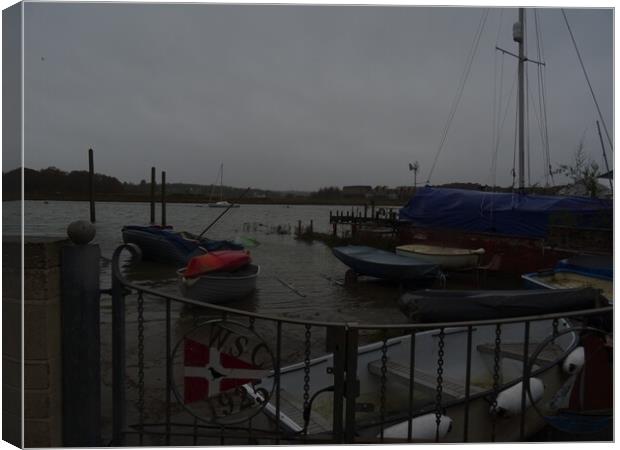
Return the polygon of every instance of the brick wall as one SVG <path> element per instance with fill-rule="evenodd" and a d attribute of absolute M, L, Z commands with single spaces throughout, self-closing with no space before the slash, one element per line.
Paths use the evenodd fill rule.
<path fill-rule="evenodd" d="M 61 344 L 60 285 L 60 248 L 68 242 L 62 238 L 34 237 L 26 237 L 24 244 L 24 281 L 23 306 L 24 310 L 23 355 L 24 359 L 23 394 L 24 442 L 25 447 L 35 447 L 62 446 L 61 428 Z M 21 305 L 19 301 L 20 286 L 11 282 L 3 300 L 3 314 L 6 310 L 10 315 L 4 322 L 4 327 L 9 326 L 9 333 L 18 335 L 21 321 Z M 12 405 L 19 406 L 21 402 L 19 386 L 12 386 L 18 380 L 13 375 L 7 379 L 3 378 L 3 392 L 10 394 L 10 400 L 3 403 L 3 414 L 20 416 L 20 410 Z M 7 259 L 8 253 L 15 253 L 18 245 L 10 244 L 3 256 L 3 271 L 13 272 L 16 258 L 11 257 Z M 3 349 L 3 358 L 19 373 L 20 355 L 5 354 Z M 11 340 L 20 338 L 13 336 Z"/>

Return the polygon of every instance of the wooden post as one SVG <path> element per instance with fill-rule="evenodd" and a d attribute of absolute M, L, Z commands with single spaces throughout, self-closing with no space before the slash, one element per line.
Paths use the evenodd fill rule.
<path fill-rule="evenodd" d="M 364 218 L 367 218 L 367 214 L 368 206 L 367 204 L 364 204 Z"/>
<path fill-rule="evenodd" d="M 161 226 L 164 227 L 166 226 L 166 172 L 162 170 L 161 177 Z"/>
<path fill-rule="evenodd" d="M 309 230 L 310 234 L 313 234 L 313 221 L 311 218 L 310 223 L 310 228 Z"/>
<path fill-rule="evenodd" d="M 63 395 L 62 400 L 62 445 L 68 447 L 87 447 L 104 445 L 101 439 L 101 382 L 100 359 L 100 299 L 99 266 L 101 253 L 98 245 L 88 243 L 95 235 L 94 225 L 82 221 L 72 223 L 67 231 L 74 244 L 63 247 L 61 254 L 61 308 L 62 326 L 61 330 Z"/>
<path fill-rule="evenodd" d="M 301 220 L 298 220 L 298 236 L 301 236 L 302 232 L 302 229 Z"/>
<path fill-rule="evenodd" d="M 332 237 L 335 238 L 337 237 L 337 222 L 334 222 L 332 226 L 333 226 L 332 233 Z"/>
<path fill-rule="evenodd" d="M 94 188 L 94 160 L 93 151 L 91 147 L 88 152 L 89 158 L 89 192 L 90 214 L 90 222 L 94 224 L 96 220 L 95 213 Z"/>
<path fill-rule="evenodd" d="M 150 223 L 155 225 L 155 200 L 156 178 L 156 168 L 152 166 L 151 171 L 151 175 L 150 198 Z"/>
<path fill-rule="evenodd" d="M 371 202 L 371 215 L 374 220 L 375 217 L 375 203 L 373 199 Z"/>

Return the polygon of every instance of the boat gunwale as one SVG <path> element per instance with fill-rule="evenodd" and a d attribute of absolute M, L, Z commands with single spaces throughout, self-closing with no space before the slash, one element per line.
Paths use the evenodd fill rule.
<path fill-rule="evenodd" d="M 396 247 L 396 253 L 401 252 L 416 255 L 421 255 L 439 257 L 456 258 L 470 256 L 481 256 L 485 254 L 484 248 L 470 249 L 455 247 L 438 246 L 423 244 L 407 244 Z M 422 247 L 431 249 L 445 249 L 461 251 L 462 252 L 447 253 L 431 252 L 418 249 L 408 249 L 408 247 Z"/>

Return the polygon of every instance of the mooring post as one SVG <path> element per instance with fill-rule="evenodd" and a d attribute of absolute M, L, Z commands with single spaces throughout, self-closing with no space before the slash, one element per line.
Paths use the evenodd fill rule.
<path fill-rule="evenodd" d="M 310 234 L 313 234 L 313 219 L 311 219 L 310 222 L 310 226 L 309 230 Z"/>
<path fill-rule="evenodd" d="M 90 215 L 90 222 L 94 224 L 96 220 L 95 213 L 94 188 L 94 157 L 92 148 L 90 148 L 88 152 L 89 158 L 89 193 Z"/>
<path fill-rule="evenodd" d="M 156 168 L 152 166 L 151 170 L 151 174 L 150 197 L 150 224 L 155 224 L 155 200 L 156 178 Z"/>
<path fill-rule="evenodd" d="M 298 236 L 301 236 L 302 232 L 302 229 L 301 220 L 298 220 L 298 226 L 297 228 L 298 232 Z"/>
<path fill-rule="evenodd" d="M 371 202 L 371 215 L 374 220 L 375 218 L 375 203 L 373 199 Z"/>
<path fill-rule="evenodd" d="M 365 202 L 364 207 L 364 217 L 365 219 L 367 218 L 367 214 L 368 206 Z"/>
<path fill-rule="evenodd" d="M 67 233 L 73 244 L 63 247 L 61 251 L 61 303 L 62 387 L 62 444 L 66 447 L 83 447 L 102 446 L 101 437 L 101 404 L 100 337 L 100 287 L 99 280 L 101 251 L 97 244 L 89 244 L 95 235 L 95 227 L 87 221 L 75 221 L 68 226 Z"/>
<path fill-rule="evenodd" d="M 161 226 L 164 227 L 166 226 L 166 172 L 162 170 L 161 177 Z"/>

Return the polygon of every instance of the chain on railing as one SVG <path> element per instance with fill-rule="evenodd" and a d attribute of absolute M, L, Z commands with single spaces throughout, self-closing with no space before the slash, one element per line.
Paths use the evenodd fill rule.
<path fill-rule="evenodd" d="M 381 350 L 380 386 L 380 437 L 382 441 L 384 437 L 384 426 L 386 410 L 386 395 L 387 373 L 387 333 L 384 329 L 383 334 Z"/>
<path fill-rule="evenodd" d="M 439 443 L 440 432 L 440 428 L 442 417 L 442 405 L 443 383 L 444 348 L 445 342 L 445 329 L 441 328 L 438 337 L 438 348 L 437 371 L 437 377 L 435 411 L 436 430 L 435 437 L 435 441 Z"/>
<path fill-rule="evenodd" d="M 491 439 L 494 443 L 496 436 L 496 429 L 497 415 L 498 399 L 500 388 L 500 371 L 501 349 L 501 325 L 497 324 L 495 328 L 495 336 L 493 362 L 493 392 L 491 412 L 492 427 L 491 430 Z"/>
<path fill-rule="evenodd" d="M 144 296 L 140 291 L 137 301 L 137 309 L 138 315 L 137 319 L 138 331 L 138 400 L 137 404 L 139 417 L 139 441 L 142 446 L 143 442 L 144 406 Z"/>
<path fill-rule="evenodd" d="M 492 440 L 495 440 L 495 430 L 498 408 L 498 396 L 501 391 L 517 384 L 519 380 L 502 380 L 501 374 L 502 342 L 502 325 L 524 323 L 529 324 L 528 320 L 538 321 L 547 320 L 552 324 L 554 337 L 564 333 L 564 327 L 562 333 L 557 332 L 561 322 L 563 327 L 567 326 L 560 317 L 569 316 L 577 316 L 577 313 L 551 315 L 482 321 L 470 321 L 455 323 L 423 324 L 387 324 L 371 325 L 345 324 L 298 320 L 294 319 L 285 319 L 236 310 L 216 305 L 207 305 L 188 299 L 156 291 L 142 286 L 129 283 L 120 277 L 113 280 L 116 287 L 114 304 L 120 304 L 129 288 L 137 293 L 138 323 L 138 406 L 140 426 L 137 431 L 142 445 L 144 436 L 152 432 L 147 428 L 153 424 L 144 425 L 144 394 L 145 382 L 144 378 L 145 372 L 144 368 L 145 348 L 145 324 L 144 320 L 145 298 L 161 298 L 169 302 L 178 302 L 182 304 L 201 306 L 223 317 L 230 315 L 247 317 L 248 325 L 246 329 L 256 332 L 256 328 L 263 329 L 257 325 L 257 319 L 271 321 L 278 326 L 278 342 L 282 338 L 281 334 L 282 324 L 287 323 L 296 326 L 303 326 L 303 363 L 298 365 L 296 369 L 303 373 L 303 386 L 296 385 L 297 389 L 302 388 L 303 396 L 297 391 L 297 401 L 300 405 L 302 397 L 304 411 L 311 407 L 314 394 L 311 389 L 311 374 L 314 377 L 316 364 L 311 360 L 312 352 L 312 337 L 320 327 L 330 327 L 341 331 L 343 346 L 338 350 L 342 352 L 343 364 L 346 368 L 346 376 L 342 375 L 342 384 L 341 388 L 346 397 L 346 414 L 343 414 L 343 429 L 345 437 L 339 436 L 332 436 L 334 442 L 342 441 L 351 442 L 356 442 L 356 436 L 360 436 L 362 432 L 367 432 L 370 422 L 376 431 L 374 435 L 384 441 L 384 427 L 389 423 L 394 423 L 396 417 L 402 417 L 401 421 L 404 425 L 402 440 L 413 441 L 417 439 L 413 421 L 419 417 L 434 412 L 435 430 L 435 441 L 444 440 L 443 435 L 440 436 L 440 428 L 445 429 L 443 421 L 450 421 L 448 409 L 454 407 L 454 400 L 452 396 L 452 378 L 449 377 L 453 366 L 445 364 L 446 350 L 450 358 L 452 353 L 452 338 L 446 337 L 462 331 L 460 330 L 446 332 L 446 328 L 467 327 L 467 367 L 464 374 L 466 380 L 465 393 L 465 408 L 468 407 L 469 396 L 471 345 L 473 326 L 495 328 L 495 345 L 493 353 L 493 387 L 483 392 L 476 390 L 472 396 L 472 401 L 483 398 L 488 400 L 492 399 L 491 416 L 492 424 Z M 268 397 L 268 402 L 275 406 L 276 430 L 266 430 L 259 427 L 254 428 L 250 418 L 249 427 L 245 421 L 242 429 L 238 428 L 215 424 L 211 426 L 199 425 L 199 421 L 193 418 L 193 422 L 189 424 L 188 442 L 198 443 L 204 438 L 219 438 L 221 443 L 233 444 L 242 437 L 251 440 L 255 437 L 258 442 L 270 439 L 278 443 L 281 436 L 285 443 L 303 439 L 312 442 L 318 442 L 314 434 L 310 433 L 306 425 L 301 435 L 285 431 L 281 422 L 279 400 L 279 371 L 281 361 L 279 356 L 280 350 L 278 343 L 277 358 L 274 362 L 278 370 L 273 370 L 269 376 L 273 378 L 273 385 L 277 386 L 275 396 Z M 364 370 L 366 366 L 358 365 L 357 351 L 358 347 L 358 332 L 365 329 L 381 330 L 381 339 L 371 350 L 381 354 L 381 363 L 378 398 L 374 398 L 373 402 L 379 401 L 379 415 L 375 408 L 372 412 L 374 418 L 366 423 L 365 419 L 357 423 L 355 409 L 365 404 L 356 402 L 360 387 L 360 370 Z M 391 394 L 391 368 L 388 363 L 388 349 L 390 349 L 390 357 L 399 352 L 392 350 L 393 340 L 388 338 L 388 331 L 397 329 L 411 336 L 411 348 L 409 354 L 410 368 L 408 413 L 404 410 L 392 415 L 392 407 L 388 408 L 387 397 L 390 393 L 390 402 L 392 401 Z M 432 330 L 439 330 L 438 336 L 437 347 L 436 385 L 434 403 L 432 398 L 422 406 L 413 403 L 413 387 L 421 386 L 425 379 L 424 366 L 418 372 L 415 368 L 415 339 L 416 333 L 427 332 Z M 182 434 L 166 428 L 165 437 L 173 436 Z M 214 436 L 205 430 L 220 431 L 219 436 Z M 123 397 L 115 392 L 115 404 Z M 162 426 L 161 431 L 153 432 L 154 435 L 164 435 Z M 528 352 L 526 341 L 524 350 L 525 356 Z M 133 432 L 122 429 L 122 433 L 129 434 Z M 422 376 L 419 383 L 413 377 Z M 115 370 L 114 380 L 118 381 L 118 377 Z M 269 413 L 273 419 L 273 410 L 269 410 Z M 174 427 L 185 425 L 174 423 Z M 415 401 L 422 400 L 423 395 Z M 531 397 L 531 393 L 527 391 L 527 395 Z M 381 422 L 376 421 L 378 415 Z M 468 440 L 466 432 L 464 440 Z M 313 427 L 318 425 L 313 421 Z M 509 336 L 507 330 L 504 335 Z M 124 329 L 124 325 L 118 329 Z M 473 344 L 474 350 L 477 344 Z M 123 348 L 120 344 L 117 348 Z M 121 359 L 115 358 L 115 362 Z M 314 387 L 316 382 L 312 381 Z M 406 401 L 404 397 L 400 400 Z M 115 314 L 114 319 L 118 318 Z M 532 375 L 536 374 L 535 370 Z"/>
<path fill-rule="evenodd" d="M 303 410 L 307 412 L 309 405 L 309 400 L 310 396 L 309 392 L 310 376 L 310 368 L 311 346 L 311 326 L 308 324 L 305 325 L 304 344 L 304 373 L 303 396 Z M 308 430 L 305 428 L 303 433 L 307 435 Z"/>

